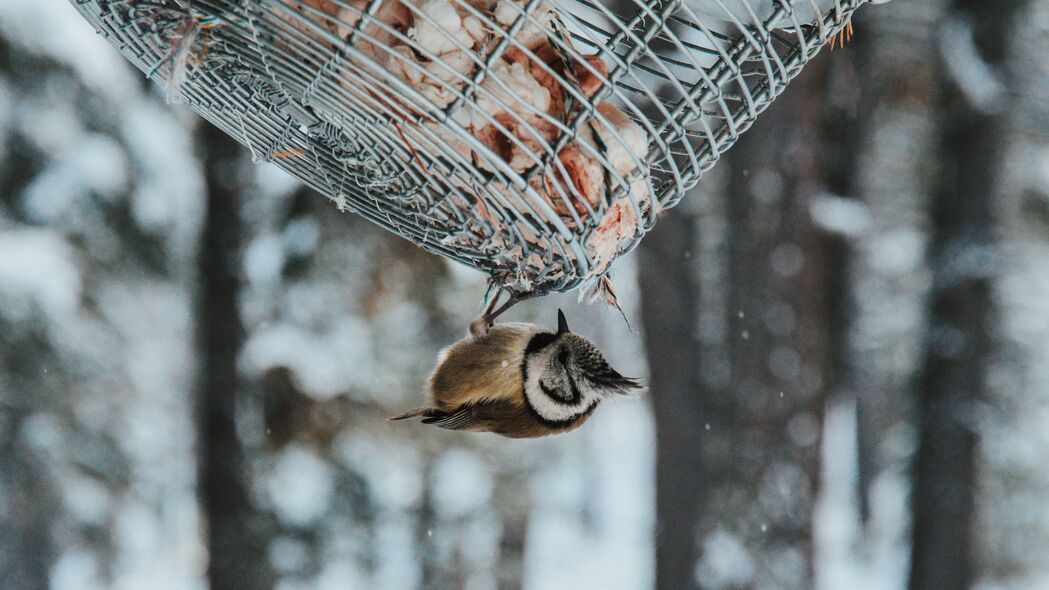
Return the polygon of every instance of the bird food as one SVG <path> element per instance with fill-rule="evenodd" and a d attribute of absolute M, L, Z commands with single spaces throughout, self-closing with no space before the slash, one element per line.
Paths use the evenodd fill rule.
<path fill-rule="evenodd" d="M 660 211 L 677 203 L 816 52 L 846 26 L 858 0 L 72 0 L 89 21 L 142 70 L 167 86 L 169 97 L 182 100 L 251 149 L 256 159 L 272 162 L 353 211 L 427 249 L 488 272 L 496 284 L 520 296 L 591 285 L 589 292 L 606 294 L 612 262 L 652 228 Z"/>

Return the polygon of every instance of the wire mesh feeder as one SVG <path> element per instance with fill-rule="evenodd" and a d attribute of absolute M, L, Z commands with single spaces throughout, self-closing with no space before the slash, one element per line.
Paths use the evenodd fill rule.
<path fill-rule="evenodd" d="M 601 289 L 613 258 L 633 248 L 664 208 L 673 206 L 833 36 L 841 32 L 862 0 L 291 0 L 72 0 L 81 13 L 137 66 L 250 149 L 257 160 L 269 160 L 351 210 L 433 252 L 488 272 L 496 284 L 518 295 L 570 290 L 586 282 Z"/>

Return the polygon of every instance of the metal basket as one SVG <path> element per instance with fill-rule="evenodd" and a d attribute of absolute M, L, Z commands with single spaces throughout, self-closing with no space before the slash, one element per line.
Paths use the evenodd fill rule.
<path fill-rule="evenodd" d="M 250 149 L 257 160 L 271 161 L 349 209 L 431 251 L 488 272 L 496 284 L 518 295 L 568 290 L 607 275 L 613 258 L 632 249 L 665 208 L 675 205 L 814 55 L 841 31 L 863 0 L 553 0 L 372 0 L 72 0 L 80 12 L 135 65 Z"/>

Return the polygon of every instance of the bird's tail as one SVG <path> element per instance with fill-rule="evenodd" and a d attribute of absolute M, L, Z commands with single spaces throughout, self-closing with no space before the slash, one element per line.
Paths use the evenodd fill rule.
<path fill-rule="evenodd" d="M 428 412 L 430 412 L 430 408 L 424 408 L 426 407 L 413 410 L 400 415 L 388 418 L 389 421 L 395 421 L 402 420 L 424 416 L 428 415 Z"/>

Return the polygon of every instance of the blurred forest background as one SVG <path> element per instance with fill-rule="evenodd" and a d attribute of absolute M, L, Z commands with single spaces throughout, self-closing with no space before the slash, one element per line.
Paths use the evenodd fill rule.
<path fill-rule="evenodd" d="M 334 207 L 174 104 L 90 30 L 66 0 L 0 1 L 0 589 L 22 589 L 591 588 L 1049 589 L 1049 100 L 1049 0 L 902 0 L 860 11 L 852 44 L 821 55 L 685 201 L 617 268 L 616 283 L 638 336 L 609 309 L 576 305 L 571 294 L 522 304 L 510 316 L 552 325 L 558 305 L 566 308 L 576 330 L 594 338 L 623 373 L 643 376 L 651 391 L 604 408 L 580 431 L 539 441 L 513 441 L 384 422 L 385 417 L 418 404 L 437 349 L 462 335 L 484 292 L 483 276 L 427 254 Z"/>

